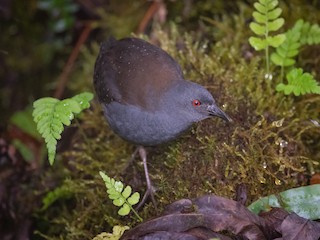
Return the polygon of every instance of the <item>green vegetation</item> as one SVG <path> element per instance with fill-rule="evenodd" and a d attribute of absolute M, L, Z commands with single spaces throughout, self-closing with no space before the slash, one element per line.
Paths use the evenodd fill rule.
<path fill-rule="evenodd" d="M 249 42 L 257 51 L 265 49 L 266 72 L 268 77 L 272 80 L 272 76 L 269 70 L 269 46 L 276 48 L 275 52 L 271 54 L 271 61 L 276 65 L 281 67 L 281 81 L 283 81 L 284 71 L 284 67 L 288 67 L 293 65 L 296 63 L 295 58 L 299 53 L 300 45 L 308 44 L 310 45 L 320 43 L 320 27 L 316 24 L 311 25 L 311 24 L 300 19 L 296 23 L 293 28 L 288 30 L 285 34 L 279 34 L 272 37 L 269 36 L 269 32 L 276 31 L 282 27 L 284 23 L 284 19 L 278 17 L 282 14 L 282 9 L 278 7 L 278 0 L 259 0 L 259 2 L 254 3 L 254 7 L 258 11 L 254 11 L 252 15 L 256 22 L 252 22 L 250 25 L 250 29 L 256 34 L 265 38 L 250 37 Z M 311 93 L 319 94 L 319 88 L 318 84 L 311 74 L 307 73 L 303 73 L 303 69 L 293 69 L 286 75 L 288 84 L 279 83 L 276 88 L 277 91 L 282 91 L 287 95 L 294 93 L 295 96 Z"/>
<path fill-rule="evenodd" d="M 69 126 L 76 115 L 73 114 L 79 114 L 83 110 L 90 107 L 89 101 L 93 98 L 93 93 L 82 93 L 68 99 L 65 99 L 61 101 L 57 99 L 48 97 L 39 99 L 33 103 L 34 109 L 33 114 L 34 120 L 37 124 L 37 128 L 39 132 L 45 140 L 48 151 L 49 161 L 51 165 L 54 163 L 55 158 L 57 141 L 61 138 L 61 134 L 63 130 L 63 125 Z"/>
<path fill-rule="evenodd" d="M 286 77 L 288 82 L 286 85 L 282 83 L 278 84 L 276 88 L 277 91 L 282 91 L 287 95 L 291 94 L 292 93 L 296 96 L 302 95 L 307 93 L 311 93 L 320 94 L 320 87 L 318 83 L 313 77 L 311 74 L 307 73 L 303 73 L 303 71 L 300 67 L 299 69 L 295 68 L 288 73 Z"/>
<path fill-rule="evenodd" d="M 133 206 L 134 205 L 138 203 L 140 198 L 140 194 L 138 192 L 134 192 L 132 195 L 132 190 L 131 186 L 126 186 L 124 189 L 124 185 L 121 181 L 117 181 L 104 173 L 100 171 L 99 173 L 105 183 L 107 189 L 108 197 L 112 200 L 114 205 L 120 207 L 122 207 L 118 210 L 118 214 L 121 216 L 125 216 L 129 214 L 131 210 L 141 222 L 143 220 L 142 219 L 134 209 Z"/>
<path fill-rule="evenodd" d="M 282 27 L 284 23 L 284 19 L 279 17 L 282 13 L 282 9 L 278 7 L 278 0 L 259 0 L 259 2 L 254 3 L 254 8 L 257 10 L 252 13 L 255 21 L 250 24 L 250 28 L 254 33 L 261 37 L 250 37 L 249 42 L 257 51 L 265 49 L 266 67 L 266 72 L 269 76 L 270 73 L 269 61 L 269 45 L 276 48 L 284 42 L 286 38 L 284 34 L 278 34 L 271 37 L 270 33 L 278 30 Z"/>
<path fill-rule="evenodd" d="M 259 199 L 251 204 L 248 208 L 253 212 L 257 214 L 262 211 L 269 211 L 273 207 L 279 207 L 283 208 L 289 212 L 294 212 L 300 216 L 305 217 L 303 218 L 314 220 L 319 219 L 320 215 L 320 197 L 319 199 L 320 184 L 316 184 L 314 185 L 306 186 L 292 189 L 284 191 L 278 194 L 265 197 Z"/>

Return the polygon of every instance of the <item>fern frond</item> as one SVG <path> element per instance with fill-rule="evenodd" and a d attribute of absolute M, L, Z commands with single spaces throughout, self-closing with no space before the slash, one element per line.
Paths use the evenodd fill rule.
<path fill-rule="evenodd" d="M 320 87 L 317 82 L 310 73 L 303 73 L 303 70 L 300 68 L 294 68 L 288 73 L 286 77 L 287 77 L 288 84 L 285 84 L 281 83 L 277 85 L 276 90 L 279 91 L 283 91 L 285 95 L 288 95 L 292 93 L 296 96 L 303 95 L 309 93 L 311 93 L 320 94 Z"/>
<path fill-rule="evenodd" d="M 71 120 L 74 118 L 74 114 L 78 114 L 79 113 L 90 106 L 89 102 L 93 97 L 92 93 L 85 92 L 68 99 L 60 100 L 53 98 L 43 98 L 36 100 L 33 104 L 34 109 L 32 114 L 35 121 L 37 125 L 37 129 L 42 136 L 45 140 L 48 151 L 48 155 L 51 166 L 54 162 L 56 151 L 57 140 L 61 139 L 61 134 L 64 128 L 63 125 L 69 126 L 71 124 Z"/>
<path fill-rule="evenodd" d="M 278 30 L 282 27 L 284 23 L 284 19 L 279 17 L 282 13 L 282 9 L 278 8 L 278 0 L 259 0 L 259 2 L 254 3 L 254 8 L 257 10 L 252 13 L 254 18 L 255 22 L 252 22 L 249 27 L 254 33 L 261 37 L 250 37 L 249 40 L 250 45 L 255 48 L 258 52 L 260 50 L 265 49 L 269 46 L 277 47 L 282 44 L 285 39 L 285 34 L 278 34 L 273 36 L 269 36 L 269 33 Z"/>
<path fill-rule="evenodd" d="M 133 208 L 132 206 L 138 203 L 140 199 L 140 193 L 136 192 L 132 194 L 132 188 L 129 186 L 124 187 L 123 183 L 120 181 L 116 181 L 115 179 L 111 178 L 103 172 L 100 171 L 99 173 L 105 183 L 106 186 L 109 199 L 113 200 L 113 204 L 116 206 L 121 207 L 118 211 L 118 215 L 125 216 L 129 214 L 131 209 L 141 222 L 143 220 L 142 219 Z"/>
<path fill-rule="evenodd" d="M 286 38 L 284 42 L 278 47 L 276 49 L 276 53 L 275 51 L 272 55 L 271 53 L 271 59 L 273 63 L 279 66 L 285 67 L 287 66 L 291 66 L 295 64 L 295 60 L 294 57 L 298 56 L 300 45 L 301 30 L 302 28 L 303 22 L 302 20 L 298 20 L 292 29 L 288 30 L 286 34 Z"/>
<path fill-rule="evenodd" d="M 320 42 L 320 28 L 318 24 L 314 24 L 312 25 L 308 22 L 303 22 L 303 20 L 299 20 L 302 21 L 301 36 L 300 42 L 304 45 L 306 44 L 310 45 L 319 44 Z"/>
<path fill-rule="evenodd" d="M 61 185 L 63 186 L 58 187 L 46 194 L 46 196 L 42 199 L 42 203 L 43 205 L 41 209 L 41 211 L 43 211 L 47 209 L 55 202 L 60 199 L 68 199 L 72 197 L 73 196 L 73 192 L 67 187 L 65 185 Z"/>

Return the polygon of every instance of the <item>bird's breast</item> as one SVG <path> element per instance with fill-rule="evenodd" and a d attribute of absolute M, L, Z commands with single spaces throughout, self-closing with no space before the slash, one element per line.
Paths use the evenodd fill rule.
<path fill-rule="evenodd" d="M 191 123 L 186 122 L 173 112 L 170 113 L 162 111 L 153 111 L 153 112 L 142 110 L 141 108 L 131 105 L 127 105 L 116 102 L 112 102 L 112 103 L 104 105 L 104 112 L 110 126 L 119 136 L 128 141 L 139 145 L 148 146 L 153 146 L 170 141 L 176 138 L 191 126 Z"/>

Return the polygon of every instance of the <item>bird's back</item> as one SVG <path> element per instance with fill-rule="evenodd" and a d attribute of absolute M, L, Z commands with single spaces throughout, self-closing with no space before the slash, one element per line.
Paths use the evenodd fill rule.
<path fill-rule="evenodd" d="M 183 75 L 180 67 L 173 58 L 161 49 L 143 40 L 135 38 L 126 38 L 121 40 L 110 39 L 106 42 L 102 44 L 99 55 L 96 62 L 94 74 L 94 83 L 99 100 L 103 103 L 107 104 L 114 101 L 124 104 L 135 105 L 151 111 L 156 108 L 161 98 L 161 94 L 167 91 L 170 87 L 183 79 Z"/>

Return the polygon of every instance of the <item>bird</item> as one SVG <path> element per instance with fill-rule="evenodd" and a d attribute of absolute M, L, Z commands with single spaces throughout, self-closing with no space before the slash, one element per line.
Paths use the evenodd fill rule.
<path fill-rule="evenodd" d="M 111 129 L 125 140 L 138 146 L 133 156 L 138 153 L 143 163 L 147 189 L 141 202 L 145 202 L 149 195 L 155 207 L 154 188 L 150 179 L 147 164 L 147 155 L 145 147 L 154 146 L 169 142 L 177 138 L 195 123 L 211 117 L 218 117 L 228 122 L 232 121 L 230 117 L 218 107 L 212 95 L 206 88 L 192 81 L 185 80 L 180 65 L 164 50 L 144 40 L 133 37 L 129 37 L 118 40 L 112 37 L 101 44 L 100 49 L 94 68 L 93 84 L 98 99 L 101 105 L 106 119 Z"/>

